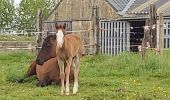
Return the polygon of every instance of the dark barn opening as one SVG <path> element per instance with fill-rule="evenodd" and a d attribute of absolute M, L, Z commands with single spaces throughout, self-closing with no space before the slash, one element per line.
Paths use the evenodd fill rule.
<path fill-rule="evenodd" d="M 138 52 L 138 46 L 141 45 L 143 37 L 144 37 L 144 27 L 142 26 L 145 26 L 145 21 L 130 21 L 130 51 L 134 52 Z"/>

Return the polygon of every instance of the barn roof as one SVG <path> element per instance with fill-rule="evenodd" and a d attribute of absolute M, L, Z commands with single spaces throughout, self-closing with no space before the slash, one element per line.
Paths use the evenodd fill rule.
<path fill-rule="evenodd" d="M 155 4 L 155 5 L 157 9 L 157 13 L 159 14 L 160 12 L 163 13 L 164 16 L 169 16 L 170 18 L 170 0 L 107 0 L 112 7 L 117 10 L 118 14 L 122 15 L 124 19 L 125 18 L 137 18 L 141 17 L 143 18 L 148 16 L 150 4 Z"/>
<path fill-rule="evenodd" d="M 170 8 L 169 8 L 165 10 L 164 13 L 165 16 L 170 16 Z"/>
<path fill-rule="evenodd" d="M 107 0 L 112 6 L 113 7 L 118 11 L 122 11 L 130 0 Z"/>
<path fill-rule="evenodd" d="M 121 16 L 126 19 L 127 18 L 147 18 L 148 16 L 150 4 L 155 4 L 155 5 L 157 9 L 157 11 L 158 15 L 160 12 L 163 13 L 164 16 L 169 17 L 170 17 L 170 0 L 106 0 L 104 1 L 108 2 L 113 9 L 116 10 L 119 15 L 123 15 Z M 50 14 L 51 15 L 57 8 L 61 3 L 64 0 L 58 0 L 58 4 L 56 6 Z"/>

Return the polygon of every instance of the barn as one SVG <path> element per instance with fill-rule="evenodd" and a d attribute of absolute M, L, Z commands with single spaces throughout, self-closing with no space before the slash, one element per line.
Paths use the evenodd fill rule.
<path fill-rule="evenodd" d="M 48 17 L 46 21 L 43 22 L 43 30 L 51 31 L 51 32 L 55 31 L 54 22 L 59 22 L 57 23 L 63 22 L 67 24 L 67 31 L 69 32 L 73 32 L 81 35 L 83 40 L 85 49 L 84 52 L 86 54 L 93 54 L 97 52 L 95 51 L 98 51 L 103 54 L 116 55 L 121 53 L 125 51 L 138 51 L 137 48 L 140 44 L 141 46 L 142 39 L 144 35 L 144 30 L 145 22 L 149 17 L 149 10 L 150 4 L 154 4 L 156 6 L 157 10 L 157 14 L 162 13 L 163 13 L 164 19 L 164 48 L 170 48 L 170 7 L 167 5 L 170 5 L 170 1 L 168 0 L 58 0 L 58 2 L 56 6 L 53 10 Z"/>
<path fill-rule="evenodd" d="M 131 0 L 129 1 L 134 1 L 130 6 L 129 8 L 125 10 L 127 12 L 117 12 L 122 15 L 122 19 L 124 19 L 130 23 L 131 30 L 130 28 L 130 33 L 133 33 L 130 36 L 130 40 L 131 50 L 135 50 L 132 48 L 134 47 L 133 45 L 137 44 L 137 45 L 141 44 L 143 36 L 144 31 L 144 27 L 141 26 L 145 26 L 145 22 L 150 16 L 149 17 L 150 9 L 150 4 L 155 5 L 156 9 L 157 17 L 157 36 L 158 38 L 159 29 L 159 14 L 161 13 L 163 14 L 164 26 L 164 48 L 168 49 L 169 47 L 170 49 L 170 40 L 169 36 L 170 32 L 168 28 L 170 28 L 170 1 L 168 0 Z M 159 42 L 159 41 L 157 37 L 157 42 Z M 135 48 L 137 48 L 136 46 Z"/>

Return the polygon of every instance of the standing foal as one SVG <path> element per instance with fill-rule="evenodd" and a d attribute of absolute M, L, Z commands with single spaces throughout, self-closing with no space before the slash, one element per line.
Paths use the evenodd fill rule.
<path fill-rule="evenodd" d="M 78 78 L 80 62 L 80 58 L 82 55 L 83 45 L 81 39 L 79 35 L 72 34 L 64 35 L 66 26 L 66 24 L 60 25 L 56 24 L 58 23 L 55 24 L 57 32 L 56 35 L 57 46 L 56 47 L 56 53 L 58 56 L 58 62 L 60 70 L 61 86 L 61 95 L 63 95 L 65 91 L 65 95 L 69 95 L 69 81 L 70 67 L 72 64 L 74 71 L 74 79 L 73 94 L 76 94 L 78 90 Z M 64 85 L 64 79 L 66 79 L 66 85 Z M 65 89 L 66 86 L 66 91 Z M 65 65 L 66 63 L 66 67 Z"/>

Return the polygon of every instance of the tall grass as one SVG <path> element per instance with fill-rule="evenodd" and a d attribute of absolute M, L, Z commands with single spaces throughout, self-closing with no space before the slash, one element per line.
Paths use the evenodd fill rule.
<path fill-rule="evenodd" d="M 154 54 L 154 52 L 150 51 L 148 51 L 145 56 L 145 59 L 143 60 L 141 59 L 139 54 L 137 54 L 129 52 L 123 53 L 119 55 L 114 57 L 110 56 L 106 56 L 102 55 L 91 57 L 85 57 L 82 62 L 83 69 L 84 67 L 83 72 L 84 70 L 93 71 L 90 73 L 83 73 L 83 75 L 92 76 L 92 75 L 97 76 L 108 76 L 121 75 L 126 76 L 124 75 L 130 76 L 128 75 L 132 76 L 151 75 L 164 75 L 166 76 L 170 75 L 169 71 L 170 67 L 169 68 L 170 64 L 168 61 L 170 58 L 166 56 L 162 57 L 159 56 Z M 165 55 L 168 55 L 168 52 L 165 52 Z M 89 68 L 87 70 L 86 66 L 87 67 Z M 90 70 L 89 69 L 90 67 Z"/>

